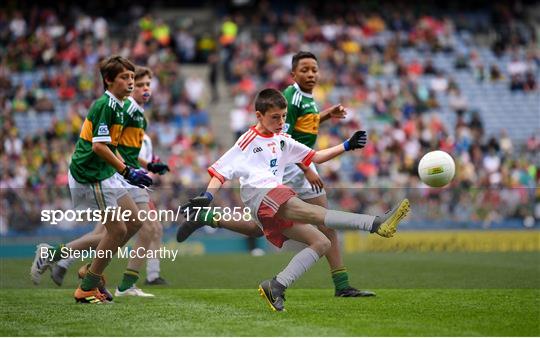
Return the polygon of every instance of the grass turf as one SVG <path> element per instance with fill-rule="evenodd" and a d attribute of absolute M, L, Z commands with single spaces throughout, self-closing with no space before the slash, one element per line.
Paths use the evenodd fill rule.
<path fill-rule="evenodd" d="M 334 297 L 326 263 L 320 262 L 287 292 L 286 313 L 272 313 L 256 292 L 257 281 L 270 277 L 291 258 L 291 254 L 270 255 L 263 257 L 236 255 L 181 257 L 177 262 L 163 261 L 162 274 L 171 284 L 165 287 L 141 287 L 157 295 L 155 299 L 116 298 L 115 304 L 106 306 L 76 305 L 71 297 L 77 282 L 74 273 L 68 274 L 64 288 L 55 287 L 46 273 L 41 286 L 35 287 L 29 282 L 28 273 L 31 260 L 0 260 L 0 314 L 0 335 L 99 335 L 140 336 L 186 335 L 195 336 L 229 335 L 248 336 L 298 336 L 309 335 L 332 336 L 540 336 L 540 253 L 372 253 L 345 256 L 352 284 L 378 292 L 376 298 L 340 299 Z M 126 262 L 115 260 L 107 271 L 111 288 L 119 281 Z"/>

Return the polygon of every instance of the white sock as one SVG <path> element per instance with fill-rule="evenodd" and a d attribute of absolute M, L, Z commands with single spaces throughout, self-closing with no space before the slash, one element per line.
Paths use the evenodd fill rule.
<path fill-rule="evenodd" d="M 288 287 L 295 281 L 304 273 L 315 263 L 320 259 L 319 255 L 312 249 L 309 247 L 302 250 L 295 255 L 291 260 L 285 269 L 276 276 L 276 280 L 281 284 Z"/>
<path fill-rule="evenodd" d="M 324 219 L 324 223 L 327 227 L 339 230 L 359 230 L 370 231 L 376 216 L 366 215 L 333 210 L 328 210 Z"/>
<path fill-rule="evenodd" d="M 158 278 L 160 274 L 160 260 L 157 258 L 153 258 L 151 259 L 147 259 L 147 266 L 146 271 L 147 269 L 147 279 L 148 281 L 152 281 Z"/>
<path fill-rule="evenodd" d="M 77 258 L 71 257 L 70 258 L 62 259 L 57 262 L 58 265 L 66 269 L 68 269 L 71 264 L 77 260 Z"/>

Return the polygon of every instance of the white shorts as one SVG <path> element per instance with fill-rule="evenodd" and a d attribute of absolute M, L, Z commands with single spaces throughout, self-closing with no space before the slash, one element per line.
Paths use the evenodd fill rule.
<path fill-rule="evenodd" d="M 144 189 L 134 186 L 127 182 L 125 178 L 120 174 L 119 173 L 115 173 L 115 175 L 117 179 L 127 191 L 135 203 L 149 203 L 150 200 L 148 192 Z"/>
<path fill-rule="evenodd" d="M 318 192 L 313 191 L 310 183 L 305 177 L 304 172 L 295 164 L 291 164 L 286 166 L 282 183 L 292 188 L 297 194 L 298 198 L 304 200 L 313 198 L 321 196 L 326 194 L 324 189 Z M 313 162 L 308 166 L 318 174 L 317 170 Z"/>
<path fill-rule="evenodd" d="M 127 190 L 123 186 L 116 176 L 114 175 L 102 181 L 91 183 L 81 183 L 75 180 L 69 171 L 68 173 L 68 179 L 71 196 L 74 207 L 77 210 L 84 210 L 88 209 L 95 210 L 104 210 L 108 207 L 114 207 L 118 206 L 117 200 L 127 194 Z"/>

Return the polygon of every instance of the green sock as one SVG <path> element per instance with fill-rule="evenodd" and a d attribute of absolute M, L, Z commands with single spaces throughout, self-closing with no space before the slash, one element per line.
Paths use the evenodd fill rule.
<path fill-rule="evenodd" d="M 335 287 L 336 290 L 342 290 L 346 288 L 350 287 L 348 277 L 347 268 L 343 267 L 331 271 L 332 277 Z"/>
<path fill-rule="evenodd" d="M 61 258 L 61 249 L 66 246 L 63 244 L 59 244 L 48 250 L 49 256 L 53 262 L 59 261 Z"/>
<path fill-rule="evenodd" d="M 119 286 L 118 285 L 118 290 L 123 292 L 124 291 L 130 288 L 136 283 L 139 278 L 139 272 L 135 270 L 131 269 L 126 269 L 126 270 L 123 275 L 123 278 Z"/>
<path fill-rule="evenodd" d="M 208 225 L 215 228 L 219 226 L 219 222 L 214 220 L 214 216 L 218 213 L 214 213 L 211 209 L 207 211 L 203 209 L 199 212 L 197 216 L 196 221 L 200 223 L 205 223 L 203 224 Z"/>
<path fill-rule="evenodd" d="M 89 269 L 86 275 L 83 279 L 80 286 L 83 291 L 88 291 L 98 287 L 99 284 L 101 279 L 101 276 L 97 274 L 92 273 Z"/>

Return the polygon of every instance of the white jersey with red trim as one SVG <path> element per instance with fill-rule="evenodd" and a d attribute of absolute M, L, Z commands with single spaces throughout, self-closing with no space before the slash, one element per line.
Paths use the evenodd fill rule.
<path fill-rule="evenodd" d="M 241 136 L 232 148 L 228 151 L 208 169 L 210 175 L 216 177 L 222 182 L 238 178 L 241 186 L 241 198 L 247 206 L 258 208 L 260 202 L 264 196 L 259 196 L 261 191 L 274 188 L 282 184 L 284 172 L 286 165 L 292 163 L 302 163 L 309 167 L 315 151 L 303 144 L 294 140 L 288 134 L 282 133 L 267 136 L 258 132 L 255 127 L 251 127 L 248 131 Z"/>

